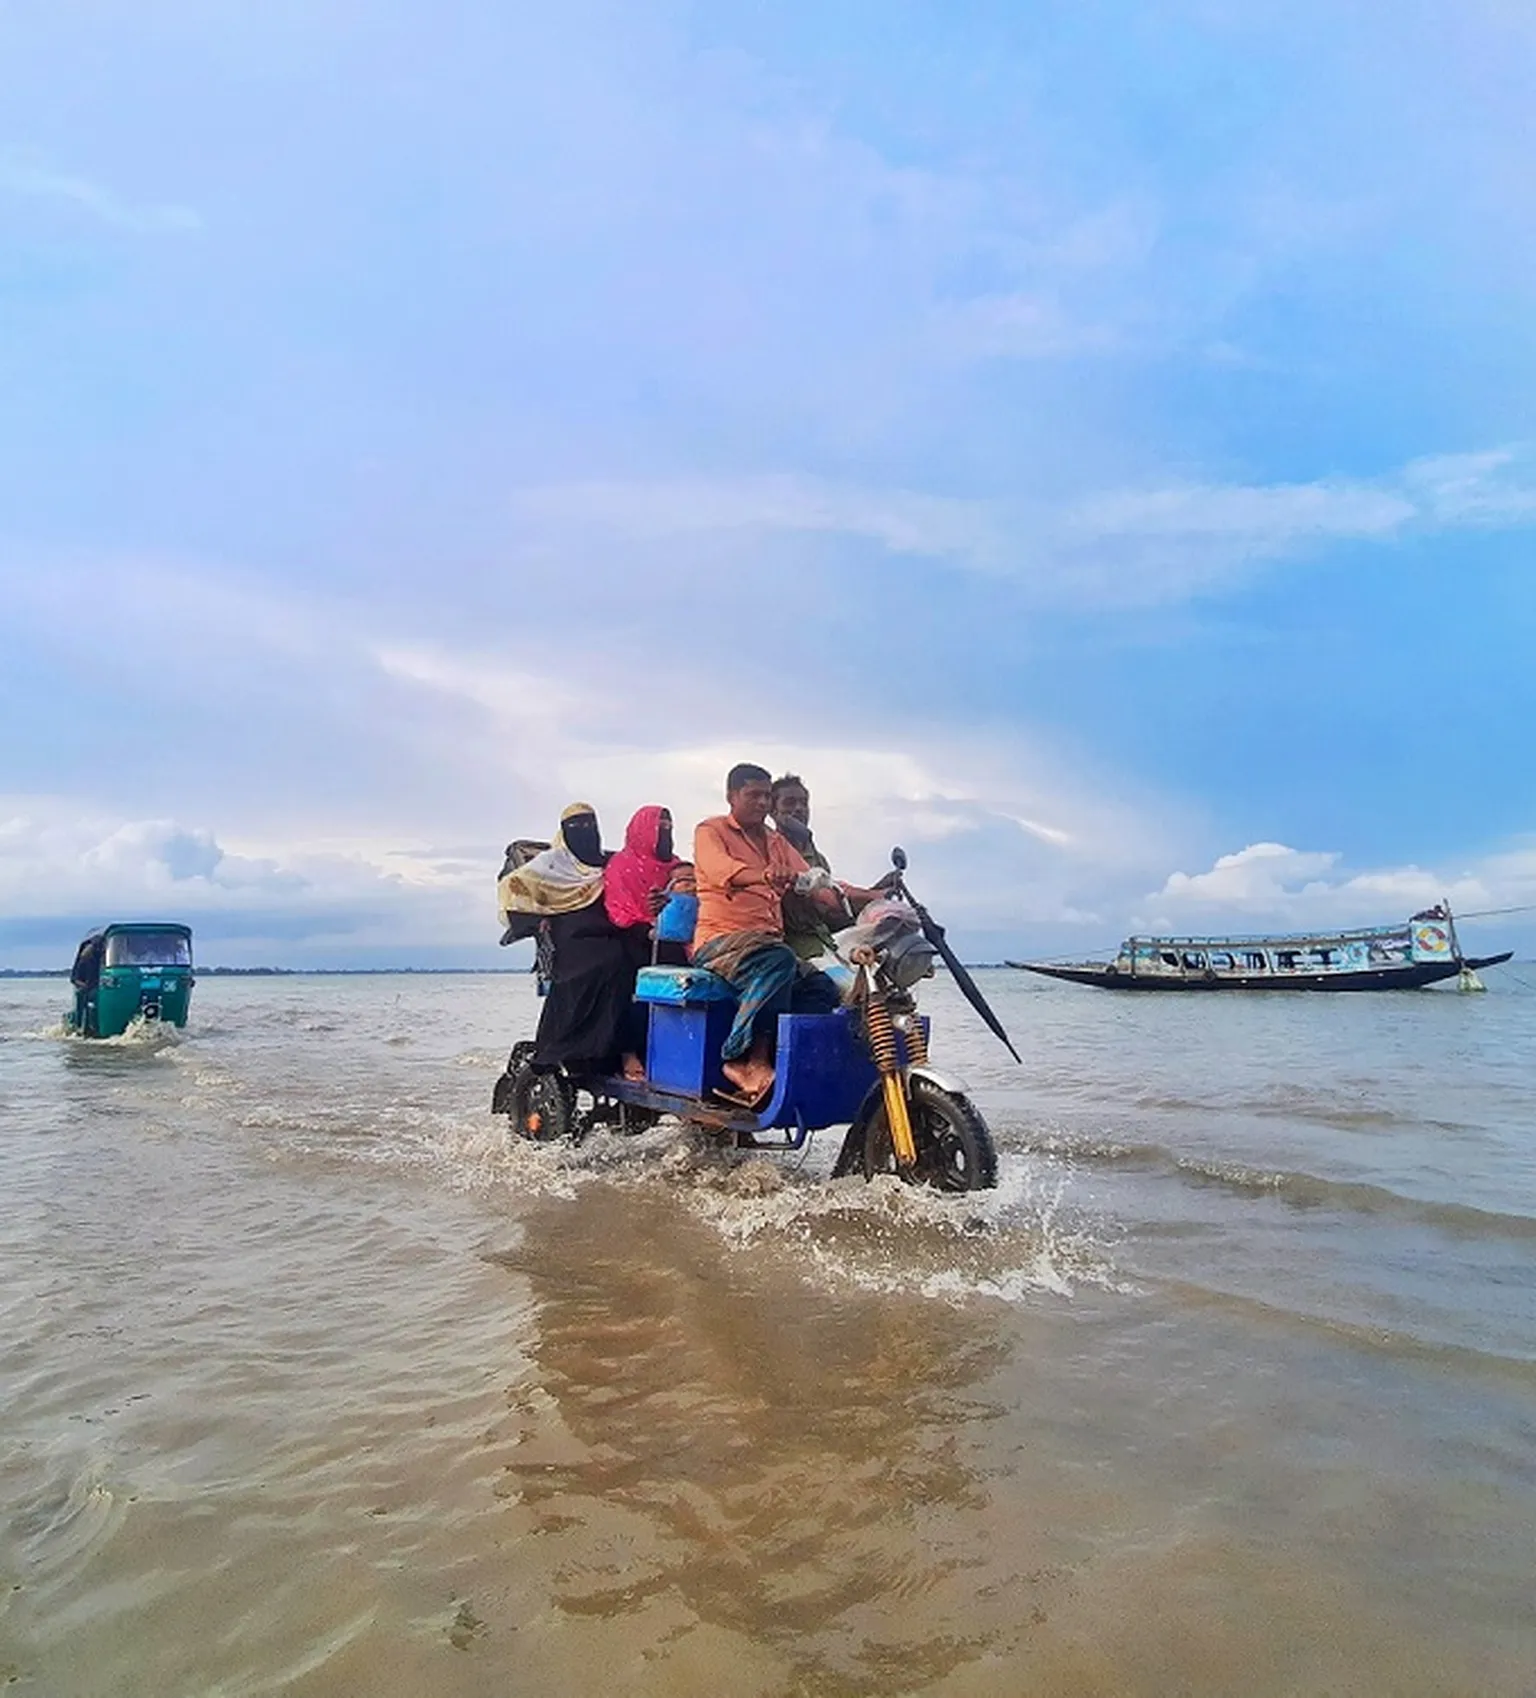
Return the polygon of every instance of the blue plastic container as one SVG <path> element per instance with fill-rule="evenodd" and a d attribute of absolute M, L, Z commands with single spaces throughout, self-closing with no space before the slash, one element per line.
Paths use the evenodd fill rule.
<path fill-rule="evenodd" d="M 653 1088 L 699 1099 L 724 1083 L 719 1055 L 735 1018 L 735 1005 L 715 1001 L 688 1005 L 651 1005 L 647 1054 L 647 1078 Z"/>
<path fill-rule="evenodd" d="M 699 1098 L 723 1082 L 719 1053 L 734 1020 L 737 999 L 727 981 L 703 968 L 654 966 L 640 969 L 636 986 L 636 999 L 649 1005 L 649 1025 L 646 1066 L 648 1082 L 656 1089 Z"/>
<path fill-rule="evenodd" d="M 660 943 L 689 944 L 693 941 L 698 909 L 698 900 L 696 895 L 675 892 L 669 898 L 657 917 L 654 930 L 655 940 Z"/>

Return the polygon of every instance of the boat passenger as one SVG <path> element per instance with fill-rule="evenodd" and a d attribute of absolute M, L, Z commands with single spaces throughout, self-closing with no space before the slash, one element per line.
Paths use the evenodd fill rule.
<path fill-rule="evenodd" d="M 551 951 L 549 989 L 539 1020 L 533 1066 L 543 1071 L 564 1067 L 580 1072 L 612 1071 L 626 1046 L 633 980 L 624 943 L 604 904 L 604 854 L 595 810 L 587 803 L 575 803 L 564 811 L 553 845 L 498 880 L 498 901 L 505 926 L 503 944 L 533 935 L 546 924 Z"/>
<path fill-rule="evenodd" d="M 642 1059 L 646 1035 L 646 1008 L 633 1001 L 634 981 L 639 968 L 650 963 L 653 951 L 653 922 L 666 901 L 674 874 L 683 865 L 674 854 L 672 813 L 665 808 L 653 805 L 638 809 L 628 824 L 624 848 L 615 853 L 605 868 L 604 907 L 624 944 L 630 1009 L 629 1028 L 621 1059 L 624 1077 L 639 1081 L 646 1075 Z"/>
<path fill-rule="evenodd" d="M 760 766 L 744 762 L 732 768 L 726 782 L 728 813 L 702 821 L 695 832 L 695 864 L 698 905 L 693 961 L 728 980 L 740 997 L 735 1021 L 722 1049 L 722 1071 L 745 1103 L 757 1103 L 773 1085 L 772 1044 L 780 1012 L 827 1012 L 839 1005 L 839 991 L 829 978 L 815 969 L 805 971 L 784 939 L 783 895 L 791 889 L 814 890 L 819 877 L 824 908 L 832 910 L 825 869 L 815 873 L 782 834 L 766 825 L 771 799 L 770 774 Z"/>
<path fill-rule="evenodd" d="M 811 961 L 835 949 L 833 934 L 851 924 L 865 905 L 882 894 L 881 888 L 865 889 L 835 880 L 832 886 L 835 905 L 791 892 L 784 897 L 785 940 L 802 962 Z M 816 844 L 810 828 L 810 794 L 804 781 L 798 774 L 785 774 L 771 783 L 770 815 L 776 828 L 804 858 L 810 867 L 831 874 L 831 866 Z"/>

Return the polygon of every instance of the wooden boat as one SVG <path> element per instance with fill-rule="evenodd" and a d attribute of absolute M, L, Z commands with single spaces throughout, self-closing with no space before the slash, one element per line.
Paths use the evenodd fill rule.
<path fill-rule="evenodd" d="M 1480 988 L 1472 977 L 1477 969 L 1509 961 L 1513 951 L 1478 958 L 1463 955 L 1449 908 L 1439 905 L 1414 915 L 1405 925 L 1277 936 L 1131 937 L 1111 962 L 1007 962 L 1010 967 L 1076 983 L 1114 989 L 1156 991 L 1277 990 L 1368 991 L 1419 988 L 1461 975 L 1467 988 Z"/>

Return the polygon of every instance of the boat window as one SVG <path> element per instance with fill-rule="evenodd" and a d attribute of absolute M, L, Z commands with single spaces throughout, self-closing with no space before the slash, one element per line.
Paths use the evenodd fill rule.
<path fill-rule="evenodd" d="M 1183 965 L 1186 970 L 1203 970 L 1206 964 L 1205 955 L 1200 952 L 1186 951 L 1183 956 Z"/>
<path fill-rule="evenodd" d="M 106 941 L 105 966 L 110 967 L 186 966 L 191 964 L 190 941 L 184 933 L 168 932 L 123 932 L 110 934 Z"/>
<path fill-rule="evenodd" d="M 1160 953 L 1160 959 L 1162 963 L 1170 967 L 1176 968 L 1180 965 L 1178 956 L 1172 952 L 1164 951 Z"/>
<path fill-rule="evenodd" d="M 1262 951 L 1255 950 L 1246 952 L 1245 959 L 1245 964 L 1249 971 L 1262 972 L 1267 970 L 1267 961 Z"/>
<path fill-rule="evenodd" d="M 1236 964 L 1232 955 L 1226 952 L 1213 952 L 1210 958 L 1211 966 L 1218 971 L 1233 971 Z"/>
<path fill-rule="evenodd" d="M 1277 970 L 1284 971 L 1293 971 L 1297 968 L 1298 962 L 1297 952 L 1291 951 L 1276 951 L 1276 962 Z"/>

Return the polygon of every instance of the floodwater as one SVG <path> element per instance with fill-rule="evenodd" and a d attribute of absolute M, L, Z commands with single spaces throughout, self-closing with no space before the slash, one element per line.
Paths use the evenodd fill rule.
<path fill-rule="evenodd" d="M 1002 1150 L 998 1192 L 959 1200 L 827 1177 L 838 1139 L 826 1134 L 801 1166 L 710 1152 L 677 1127 L 560 1149 L 509 1142 L 486 1108 L 499 1061 L 536 1015 L 526 977 L 203 979 L 184 1035 L 89 1044 L 60 1034 L 61 981 L 0 983 L 0 1686 L 49 1698 L 453 1698 L 513 1694 L 819 1695 L 1536 1694 L 1536 985 L 1491 969 L 1489 995 L 1119 997 L 1000 972 L 981 975 L 1026 1058 L 1017 1069 L 942 981 L 930 987 L 936 1061 L 970 1078 Z"/>

